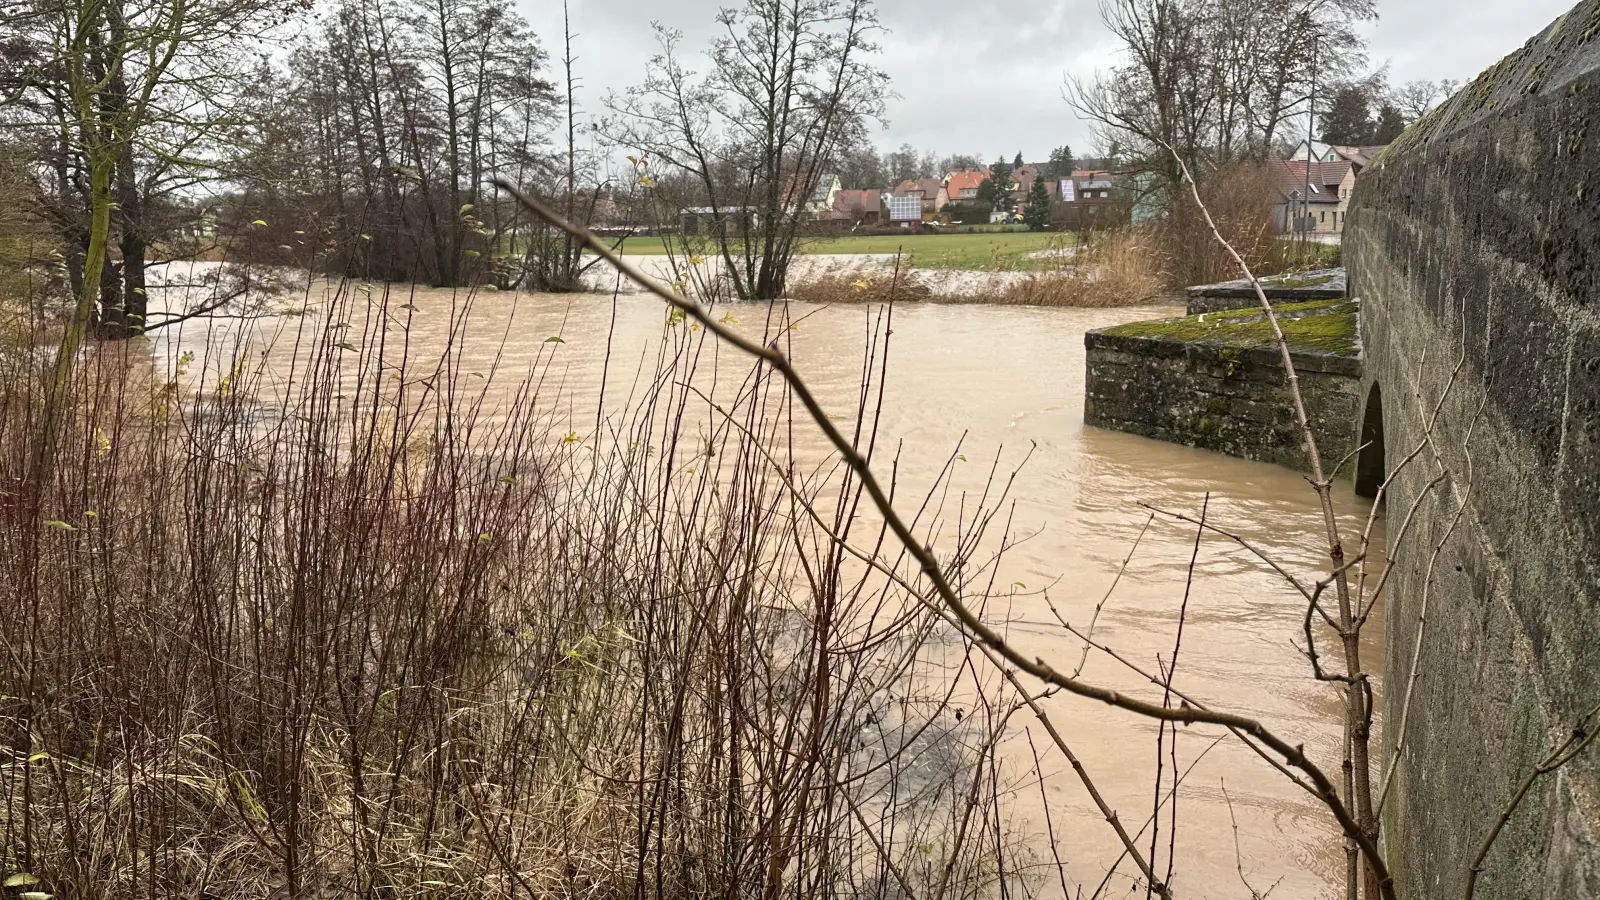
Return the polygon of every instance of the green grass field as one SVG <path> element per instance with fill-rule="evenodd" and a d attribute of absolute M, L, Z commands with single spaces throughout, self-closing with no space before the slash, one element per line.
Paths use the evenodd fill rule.
<path fill-rule="evenodd" d="M 1015 232 L 1010 233 L 877 235 L 847 236 L 806 239 L 798 252 L 808 254 L 891 254 L 902 251 L 908 255 L 913 266 L 932 269 L 1005 270 L 1026 269 L 1048 266 L 1050 261 L 1030 258 L 1028 254 L 1041 250 L 1072 246 L 1077 242 L 1075 234 Z M 665 252 L 661 237 L 633 237 L 624 242 L 623 252 L 628 255 L 659 255 Z"/>

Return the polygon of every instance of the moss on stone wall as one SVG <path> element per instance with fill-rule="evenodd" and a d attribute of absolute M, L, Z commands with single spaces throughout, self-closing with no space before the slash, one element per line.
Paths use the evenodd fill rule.
<path fill-rule="evenodd" d="M 1271 326 L 1262 310 L 1242 309 L 1155 321 L 1131 323 L 1103 330 L 1109 336 L 1186 341 L 1243 351 L 1273 348 L 1277 342 Z M 1276 306 L 1275 312 L 1292 351 L 1354 357 L 1359 355 L 1357 300 L 1342 299 L 1314 301 Z"/>

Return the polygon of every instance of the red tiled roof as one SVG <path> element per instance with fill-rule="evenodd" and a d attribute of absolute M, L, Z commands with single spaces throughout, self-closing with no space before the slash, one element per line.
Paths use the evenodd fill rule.
<path fill-rule="evenodd" d="M 989 175 L 988 171 L 980 170 L 962 170 L 950 174 L 946 182 L 947 189 L 952 198 L 959 198 L 961 190 L 976 190 Z"/>

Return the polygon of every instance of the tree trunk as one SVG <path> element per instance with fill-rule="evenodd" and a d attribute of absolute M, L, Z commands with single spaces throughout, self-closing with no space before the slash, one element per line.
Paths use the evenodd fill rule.
<path fill-rule="evenodd" d="M 103 336 L 114 338 L 127 338 L 142 332 L 145 326 L 147 311 L 146 276 L 145 272 L 147 244 L 143 228 L 145 206 L 139 192 L 131 144 L 125 143 L 119 148 L 116 168 L 118 217 L 121 225 L 121 232 L 118 246 L 121 252 L 121 285 L 111 284 L 111 292 L 102 292 Z"/>
<path fill-rule="evenodd" d="M 82 284 L 72 316 L 65 329 L 54 363 L 36 446 L 34 478 L 41 486 L 51 470 L 58 431 L 63 417 L 62 410 L 70 390 L 75 360 L 93 318 L 101 292 L 101 284 L 108 244 L 112 203 L 111 184 L 115 161 L 110 149 L 103 146 L 90 149 L 91 175 L 89 197 L 91 215 L 88 248 L 84 259 Z"/>
<path fill-rule="evenodd" d="M 122 257 L 122 286 L 121 309 L 125 330 L 112 336 L 125 337 L 141 333 L 145 327 L 148 310 L 146 287 L 146 266 L 147 244 L 142 235 L 134 228 L 122 234 L 119 244 Z"/>

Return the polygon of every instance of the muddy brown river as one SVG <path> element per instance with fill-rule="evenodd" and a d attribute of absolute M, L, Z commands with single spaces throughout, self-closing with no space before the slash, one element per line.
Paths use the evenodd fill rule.
<path fill-rule="evenodd" d="M 883 447 L 901 442 L 899 479 L 907 496 L 919 496 L 961 444 L 952 480 L 956 489 L 979 491 L 997 452 L 1005 469 L 1033 453 L 1015 481 L 1012 534 L 1028 537 L 1006 553 L 995 583 L 1017 585 L 1005 608 L 988 611 L 1022 651 L 1072 669 L 1081 647 L 1057 625 L 1041 592 L 1074 624 L 1087 624 L 1150 517 L 1142 503 L 1196 515 L 1209 493 L 1208 519 L 1250 539 L 1310 582 L 1319 568 L 1320 521 L 1313 493 L 1301 476 L 1288 470 L 1083 426 L 1084 331 L 1117 323 L 1176 314 L 1174 306 L 1093 310 L 913 304 L 896 309 L 881 428 Z M 1278 900 L 1336 897 L 1342 861 L 1337 829 L 1324 809 L 1234 739 L 1213 744 L 1217 729 L 1181 728 L 1176 752 L 1181 769 L 1193 765 L 1180 789 L 1175 897 L 1248 898 L 1248 884 Z M 1337 778 L 1341 729 L 1335 687 L 1315 681 L 1298 649 L 1304 605 L 1292 587 L 1227 539 L 1209 536 L 1199 542 L 1177 686 L 1213 706 L 1257 717 L 1278 733 L 1304 743 L 1310 756 Z M 465 370 L 517 372 L 538 365 L 561 385 L 544 400 L 579 436 L 592 432 L 609 340 L 608 398 L 625 397 L 662 338 L 664 311 L 653 298 L 597 295 L 480 294 L 467 317 L 451 316 L 452 293 L 416 288 L 410 340 L 416 352 L 438 351 L 455 321 Z M 1193 526 L 1158 520 L 1148 528 L 1098 618 L 1096 637 L 1151 669 L 1170 655 L 1195 537 Z M 1097 702 L 1059 695 L 1044 703 L 1111 806 L 1135 830 L 1152 809 L 1156 724 Z M 846 415 L 854 405 L 871 310 L 860 305 L 816 309 L 795 305 L 791 357 L 829 408 Z M 1092 892 L 1122 848 L 1064 759 L 1050 749 L 1044 763 L 1044 793 L 1070 884 Z M 208 319 L 160 333 L 155 352 L 173 366 L 182 353 L 226 345 L 238 324 Z M 1008 797 L 1012 815 L 1040 858 L 1049 858 L 1043 802 L 1037 782 L 1027 782 Z M 1150 686 L 1102 655 L 1091 654 L 1082 674 L 1089 681 L 1150 696 Z M 1032 766 L 1024 724 L 1045 754 L 1047 738 L 1024 713 L 1001 751 Z M 1366 508 L 1342 482 L 1335 495 L 1348 530 L 1358 530 Z M 1106 896 L 1144 896 L 1125 860 Z M 722 310 L 747 328 L 767 317 L 766 307 L 733 305 Z M 736 382 L 749 368 L 726 347 L 718 364 Z M 1380 658 L 1381 621 L 1367 628 L 1368 661 Z M 294 318 L 254 323 L 257 332 L 296 327 Z"/>

